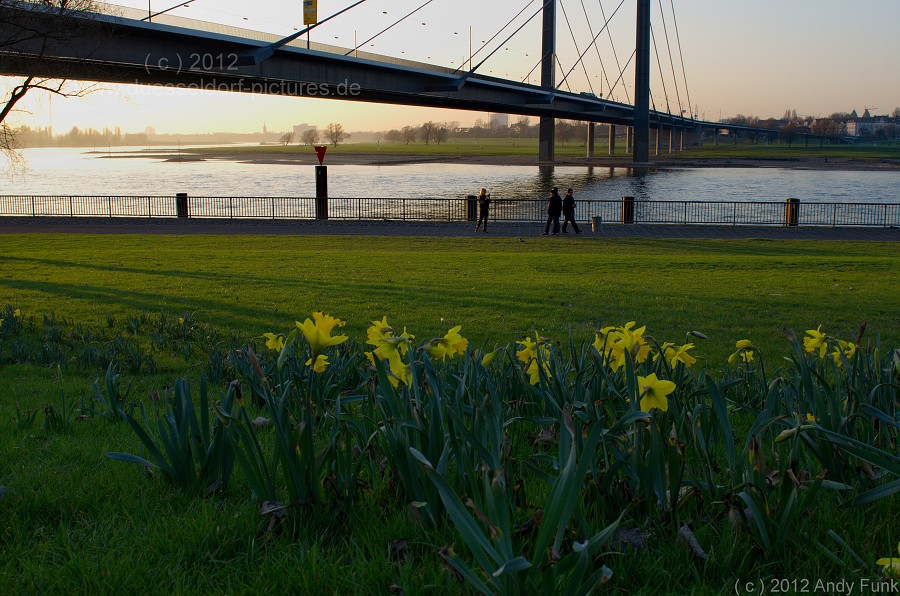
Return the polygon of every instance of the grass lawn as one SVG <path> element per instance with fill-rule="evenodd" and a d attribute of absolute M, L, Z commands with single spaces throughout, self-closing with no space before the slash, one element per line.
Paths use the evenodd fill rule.
<path fill-rule="evenodd" d="M 895 244 L 811 242 L 603 239 L 551 244 L 511 239 L 418 239 L 375 237 L 155 236 L 53 235 L 5 235 L 0 253 L 0 305 L 13 304 L 30 313 L 50 312 L 87 325 L 103 321 L 107 314 L 122 318 L 143 311 L 193 312 L 197 318 L 248 337 L 286 329 L 313 310 L 323 310 L 347 320 L 349 333 L 361 336 L 369 322 L 386 314 L 421 337 L 443 334 L 449 324 L 460 324 L 475 344 L 503 345 L 534 331 L 564 342 L 570 331 L 577 341 L 588 340 L 596 327 L 636 320 L 662 341 L 681 342 L 686 331 L 699 330 L 711 338 L 697 348 L 715 368 L 738 339 L 751 338 L 767 353 L 780 354 L 787 348 L 781 332 L 785 326 L 801 332 L 821 324 L 840 337 L 854 338 L 860 322 L 869 320 L 869 337 L 879 333 L 894 344 L 900 337 L 900 296 L 897 292 L 898 257 Z"/>
<path fill-rule="evenodd" d="M 316 309 L 348 321 L 342 332 L 363 342 L 369 321 L 383 317 L 423 339 L 441 335 L 457 323 L 475 348 L 505 345 L 535 331 L 564 345 L 570 334 L 577 344 L 591 340 L 596 327 L 638 321 L 658 341 L 684 342 L 687 331 L 701 331 L 708 340 L 692 339 L 701 366 L 720 372 L 737 339 L 751 338 L 772 370 L 790 350 L 782 330 L 823 327 L 838 338 L 855 339 L 860 322 L 869 321 L 865 337 L 895 347 L 900 343 L 900 256 L 892 243 L 584 239 L 550 244 L 499 238 L 454 239 L 300 236 L 21 235 L 4 235 L 0 244 L 0 310 L 8 305 L 37 320 L 46 312 L 86 330 L 123 329 L 142 312 L 192 318 L 208 333 L 231 333 L 245 343 L 267 331 L 286 333 Z M 436 553 L 451 542 L 464 551 L 452 526 L 425 528 L 380 484 L 363 493 L 353 508 L 304 509 L 288 531 L 268 532 L 244 480 L 238 479 L 227 498 L 202 498 L 147 479 L 140 467 L 105 459 L 107 451 L 140 452 L 139 442 L 126 424 L 102 419 L 74 420 L 62 430 L 41 427 L 43 408 L 92 400 L 91 382 L 104 374 L 8 362 L 13 346 L 0 343 L 0 487 L 0 583 L 6 593 L 117 592 L 203 592 L 418 593 L 461 589 Z M 716 594 L 732 590 L 735 580 L 858 578 L 868 573 L 824 534 L 832 528 L 868 562 L 897 552 L 897 495 L 866 507 L 851 507 L 829 492 L 795 525 L 789 548 L 775 560 L 762 558 L 745 535 L 714 523 L 696 529 L 711 558 L 700 564 L 674 536 L 661 533 L 643 553 L 612 554 L 605 561 L 615 572 L 612 590 Z M 139 401 L 186 373 L 196 384 L 203 361 L 165 353 L 152 375 L 121 375 Z M 16 407 L 39 412 L 33 426 L 22 424 Z M 222 382 L 211 391 L 216 400 L 225 387 Z"/>

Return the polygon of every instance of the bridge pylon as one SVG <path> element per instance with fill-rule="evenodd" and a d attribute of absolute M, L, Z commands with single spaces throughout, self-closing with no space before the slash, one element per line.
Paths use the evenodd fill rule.
<path fill-rule="evenodd" d="M 549 0 L 543 7 L 542 42 L 541 85 L 551 94 L 555 92 L 555 64 L 556 18 L 556 0 Z M 555 118 L 541 116 L 539 126 L 539 161 L 544 162 L 551 162 L 555 160 Z"/>
<path fill-rule="evenodd" d="M 650 0 L 637 0 L 637 21 L 636 32 L 634 129 L 634 140 L 633 163 L 645 163 L 649 161 L 649 116 L 650 82 L 650 13 L 651 7 Z"/>

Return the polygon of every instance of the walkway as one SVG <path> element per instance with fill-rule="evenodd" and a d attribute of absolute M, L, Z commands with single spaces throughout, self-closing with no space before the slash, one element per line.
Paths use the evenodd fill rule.
<path fill-rule="evenodd" d="M 455 237 L 540 237 L 544 225 L 536 223 L 491 223 L 488 234 L 473 232 L 473 223 L 449 222 L 390 221 L 233 220 L 156 218 L 152 219 L 132 218 L 0 217 L 0 233 L 173 234 L 331 235 Z M 800 227 L 790 228 L 770 226 L 603 224 L 599 234 L 592 234 L 590 222 L 583 222 L 581 234 L 571 233 L 545 239 L 549 242 L 594 238 L 741 239 L 753 238 L 791 240 L 885 241 L 900 241 L 900 228 L 840 227 Z"/>

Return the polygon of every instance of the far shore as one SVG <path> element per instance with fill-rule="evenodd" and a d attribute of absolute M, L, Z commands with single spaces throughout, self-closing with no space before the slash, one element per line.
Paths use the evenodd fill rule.
<path fill-rule="evenodd" d="M 651 156 L 649 164 L 635 164 L 628 155 L 586 157 L 558 156 L 553 163 L 542 162 L 534 155 L 476 155 L 391 153 L 351 152 L 346 146 L 326 154 L 325 165 L 354 165 L 397 166 L 428 163 L 506 166 L 571 166 L 613 168 L 651 167 L 656 168 L 775 168 L 817 170 L 889 171 L 900 170 L 900 159 L 855 158 L 842 156 L 752 157 L 690 157 L 690 149 L 684 153 L 664 156 Z M 257 164 L 314 165 L 319 163 L 313 152 L 261 152 L 252 147 L 245 150 L 241 147 L 223 147 L 219 148 L 186 149 L 179 152 L 150 150 L 136 153 L 104 153 L 103 158 L 147 158 L 171 161 L 228 161 Z"/>

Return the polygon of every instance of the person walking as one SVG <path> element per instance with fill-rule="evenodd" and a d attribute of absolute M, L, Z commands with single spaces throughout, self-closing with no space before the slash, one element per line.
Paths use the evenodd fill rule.
<path fill-rule="evenodd" d="M 564 219 L 562 226 L 562 232 L 567 234 L 567 224 L 571 223 L 575 233 L 582 233 L 574 219 L 575 207 L 575 202 L 573 194 L 573 189 L 569 188 L 566 195 L 563 199 L 562 204 L 562 208 Z"/>
<path fill-rule="evenodd" d="M 560 226 L 559 220 L 563 207 L 563 203 L 558 191 L 558 187 L 553 187 L 551 190 L 551 195 L 548 200 L 548 205 L 547 209 L 548 217 L 544 231 L 542 235 L 547 236 L 550 232 L 551 222 L 553 225 L 552 235 L 558 235 Z"/>
<path fill-rule="evenodd" d="M 482 225 L 483 221 L 483 232 L 487 234 L 487 224 L 489 213 L 489 206 L 491 202 L 491 195 L 487 192 L 485 188 L 482 188 L 478 196 L 479 217 L 475 229 L 476 233 Z"/>

